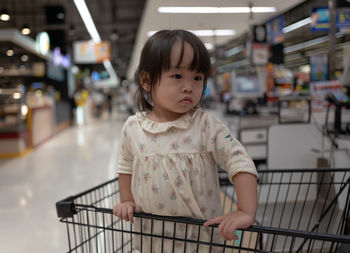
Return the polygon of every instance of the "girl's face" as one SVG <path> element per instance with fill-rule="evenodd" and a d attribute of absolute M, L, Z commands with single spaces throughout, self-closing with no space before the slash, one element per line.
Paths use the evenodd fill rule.
<path fill-rule="evenodd" d="M 181 42 L 177 41 L 173 46 L 171 53 L 170 68 L 169 70 L 163 70 L 158 83 L 153 86 L 152 91 L 153 110 L 150 114 L 150 118 L 157 121 L 169 121 L 177 119 L 197 105 L 200 101 L 203 90 L 204 74 L 202 73 L 197 73 L 196 70 L 190 70 L 190 65 L 194 55 L 192 47 L 188 43 L 184 42 L 184 51 L 182 60 L 179 66 L 175 67 L 179 61 L 181 54 Z"/>

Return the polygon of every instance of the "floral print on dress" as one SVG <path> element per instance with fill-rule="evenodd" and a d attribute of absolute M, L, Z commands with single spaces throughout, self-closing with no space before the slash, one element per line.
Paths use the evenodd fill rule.
<path fill-rule="evenodd" d="M 150 173 L 146 172 L 146 174 L 145 172 L 143 177 L 145 182 L 148 182 L 152 177 Z"/>
<path fill-rule="evenodd" d="M 187 136 L 189 137 L 185 137 L 183 140 L 183 143 L 186 144 L 191 144 L 192 142 L 192 141 L 191 137 Z"/>
<path fill-rule="evenodd" d="M 200 211 L 203 213 L 206 213 L 207 209 L 206 207 L 200 207 Z"/>
<path fill-rule="evenodd" d="M 183 181 L 181 177 L 182 176 L 178 176 L 175 181 L 175 185 L 178 189 L 183 183 Z"/>
<path fill-rule="evenodd" d="M 152 187 L 152 192 L 155 193 L 159 193 L 160 188 L 153 184 Z"/>
<path fill-rule="evenodd" d="M 199 175 L 200 171 L 198 167 L 195 167 L 193 170 L 194 175 Z"/>
<path fill-rule="evenodd" d="M 234 141 L 233 140 L 232 136 L 229 134 L 226 136 L 225 135 L 225 139 L 229 141 L 230 142 Z"/>
<path fill-rule="evenodd" d="M 189 205 L 191 202 L 191 198 L 187 197 L 184 199 L 185 203 Z"/>
<path fill-rule="evenodd" d="M 179 144 L 178 144 L 175 142 L 174 142 L 170 144 L 170 149 L 173 150 L 178 150 L 179 148 Z"/>
<path fill-rule="evenodd" d="M 236 150 L 238 151 L 235 151 L 232 153 L 234 157 L 235 156 L 242 155 L 243 154 L 240 150 Z"/>
<path fill-rule="evenodd" d="M 169 177 L 167 173 L 165 171 L 162 175 L 163 180 L 166 181 L 170 178 Z"/>

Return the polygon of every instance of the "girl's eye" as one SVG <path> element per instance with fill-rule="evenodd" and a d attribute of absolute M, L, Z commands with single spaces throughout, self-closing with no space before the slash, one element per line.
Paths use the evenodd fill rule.
<path fill-rule="evenodd" d="M 180 79 L 183 77 L 179 74 L 174 74 L 172 77 L 176 79 Z"/>
<path fill-rule="evenodd" d="M 202 77 L 200 76 L 195 76 L 194 79 L 196 81 L 202 81 Z"/>

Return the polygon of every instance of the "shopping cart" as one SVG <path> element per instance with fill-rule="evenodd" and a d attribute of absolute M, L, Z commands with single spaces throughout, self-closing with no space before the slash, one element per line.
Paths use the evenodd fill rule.
<path fill-rule="evenodd" d="M 202 226 L 203 220 L 180 217 L 167 217 L 141 213 L 133 214 L 140 222 L 133 225 L 116 217 L 112 213 L 112 208 L 120 200 L 118 178 L 109 181 L 76 195 L 65 199 L 56 203 L 57 212 L 61 222 L 66 223 L 68 239 L 68 252 L 201 252 L 327 252 L 349 252 L 350 244 L 350 169 L 282 169 L 278 170 L 259 170 L 258 187 L 258 197 L 259 201 L 255 224 L 247 229 L 236 231 L 239 239 L 235 241 L 217 241 L 214 236 L 217 232 L 217 225 L 206 228 Z M 236 197 L 232 184 L 228 181 L 226 173 L 220 171 L 219 176 L 222 203 L 225 212 L 235 210 Z M 203 239 L 200 234 L 204 231 L 209 232 L 212 237 Z M 147 248 L 143 242 L 148 239 Z M 151 226 L 145 228 L 146 223 Z"/>

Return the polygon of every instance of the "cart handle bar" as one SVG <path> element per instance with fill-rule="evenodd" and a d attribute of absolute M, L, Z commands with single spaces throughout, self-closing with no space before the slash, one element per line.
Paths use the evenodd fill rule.
<path fill-rule="evenodd" d="M 263 233 L 290 236 L 299 238 L 308 239 L 328 241 L 333 241 L 333 242 L 350 244 L 350 235 L 340 235 L 320 233 L 317 232 L 301 231 L 290 229 L 278 228 L 261 226 L 257 225 L 253 225 L 243 230 L 245 231 Z M 150 214 L 142 212 L 134 212 L 134 217 L 141 218 L 172 222 L 175 223 L 182 223 L 201 226 L 207 221 L 202 219 L 184 217 L 178 216 L 165 216 Z M 71 213 L 77 214 L 76 213 L 81 210 L 85 210 L 89 209 L 96 212 L 109 214 L 113 215 L 113 210 L 108 208 L 100 208 L 93 206 L 89 205 L 75 204 L 75 206 Z M 62 218 L 61 221 L 69 216 L 58 216 Z M 55 206 L 62 204 L 62 202 L 58 202 Z M 219 227 L 215 224 L 209 227 Z M 64 204 L 68 205 L 68 198 Z M 71 202 L 71 207 L 74 206 Z"/>

